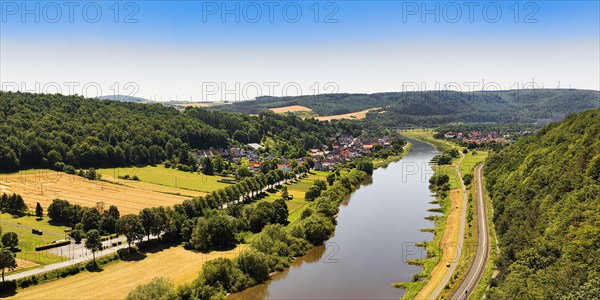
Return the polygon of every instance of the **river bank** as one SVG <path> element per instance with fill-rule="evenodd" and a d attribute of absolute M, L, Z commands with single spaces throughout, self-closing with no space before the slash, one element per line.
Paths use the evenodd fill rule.
<path fill-rule="evenodd" d="M 339 298 L 359 299 L 370 298 L 399 298 L 404 294 L 401 290 L 391 287 L 391 283 L 400 278 L 409 279 L 412 274 L 419 271 L 420 267 L 408 264 L 407 258 L 425 257 L 424 253 L 409 252 L 415 243 L 431 238 L 431 233 L 418 230 L 431 223 L 424 218 L 433 207 L 430 203 L 433 199 L 429 193 L 426 175 L 433 173 L 428 167 L 428 163 L 437 153 L 432 147 L 416 140 L 416 144 L 407 145 L 400 161 L 398 157 L 375 161 L 377 167 L 370 180 L 344 199 L 340 205 L 335 232 L 323 246 L 313 248 L 305 255 L 296 259 L 290 266 L 283 271 L 275 274 L 266 282 L 229 296 L 230 299 L 265 299 L 298 298 L 308 299 Z M 406 175 L 410 169 L 415 166 L 424 167 L 423 172 Z"/>
<path fill-rule="evenodd" d="M 410 281 L 397 282 L 392 285 L 407 290 L 402 299 L 424 299 L 429 297 L 437 288 L 450 270 L 451 264 L 459 251 L 457 241 L 461 230 L 462 204 L 464 196 L 461 187 L 461 178 L 455 170 L 462 160 L 454 157 L 451 165 L 433 166 L 434 176 L 448 175 L 449 190 L 438 189 L 434 184 L 432 191 L 437 195 L 434 203 L 439 205 L 439 209 L 432 211 L 442 213 L 426 217 L 434 222 L 434 228 L 423 228 L 422 230 L 434 233 L 433 240 L 419 244 L 426 249 L 427 257 L 423 259 L 410 260 L 410 263 L 421 266 L 421 272 L 414 274 Z M 434 139 L 432 131 L 413 131 L 401 133 L 407 137 L 415 139 L 431 145 L 441 151 L 450 149 L 454 146 L 446 142 Z"/>

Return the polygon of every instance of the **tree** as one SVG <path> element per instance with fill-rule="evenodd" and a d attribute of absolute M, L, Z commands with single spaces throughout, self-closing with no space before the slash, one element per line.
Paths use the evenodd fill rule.
<path fill-rule="evenodd" d="M 81 222 L 83 226 L 83 230 L 87 232 L 93 229 L 99 229 L 100 221 L 101 217 L 99 212 L 95 209 L 93 208 L 89 208 L 85 210 L 81 219 Z"/>
<path fill-rule="evenodd" d="M 203 284 L 211 286 L 220 286 L 225 290 L 229 292 L 235 292 L 244 289 L 248 284 L 244 274 L 232 260 L 220 257 L 209 261 L 204 264 L 199 280 Z"/>
<path fill-rule="evenodd" d="M 282 197 L 284 200 L 288 200 L 289 196 L 289 194 L 287 186 L 283 186 L 282 189 Z"/>
<path fill-rule="evenodd" d="M 93 259 L 95 264 L 95 252 L 98 251 L 102 250 L 102 242 L 100 236 L 99 231 L 95 229 L 91 230 L 87 232 L 87 237 L 85 243 L 85 248 L 91 251 L 93 255 Z"/>
<path fill-rule="evenodd" d="M 249 169 L 249 168 L 244 166 L 240 166 L 237 170 L 236 175 L 237 179 L 242 179 L 251 176 L 252 174 Z"/>
<path fill-rule="evenodd" d="M 7 269 L 10 271 L 14 270 L 17 266 L 16 260 L 15 258 L 15 254 L 10 251 L 6 249 L 1 249 L 0 252 L 0 267 L 2 270 L 2 280 L 4 283 L 5 279 L 4 277 L 5 273 L 5 269 Z"/>
<path fill-rule="evenodd" d="M 309 242 L 316 246 L 316 245 L 320 245 L 334 232 L 335 226 L 330 219 L 325 217 L 318 214 L 314 214 L 309 217 L 305 219 L 303 224 L 304 226 L 306 238 Z"/>
<path fill-rule="evenodd" d="M 177 298 L 176 295 L 173 282 L 169 279 L 163 277 L 159 277 L 152 280 L 152 281 L 146 284 L 138 286 L 130 292 L 127 296 L 126 300 L 145 300 L 149 299 L 164 300 L 168 300 Z"/>
<path fill-rule="evenodd" d="M 472 182 L 474 178 L 475 177 L 471 174 L 466 174 L 464 175 L 463 176 L 463 181 L 466 186 L 470 185 Z"/>
<path fill-rule="evenodd" d="M 190 240 L 190 245 L 195 248 L 203 251 L 215 249 L 223 249 L 235 243 L 235 228 L 232 217 L 224 215 L 220 213 L 215 213 L 207 218 L 199 217 L 192 233 L 192 236 Z"/>
<path fill-rule="evenodd" d="M 320 196 L 321 190 L 318 186 L 311 186 L 305 194 L 305 200 L 308 201 L 313 201 L 318 197 Z"/>
<path fill-rule="evenodd" d="M 456 158 L 458 158 L 460 156 L 458 150 L 455 148 L 451 149 L 447 152 L 449 153 L 451 157 Z"/>
<path fill-rule="evenodd" d="M 153 231 L 153 229 L 159 221 L 158 220 L 158 216 L 155 211 L 154 209 L 148 208 L 144 208 L 139 214 L 140 220 L 144 229 L 145 232 L 148 238 L 149 241 L 150 239 L 150 235 Z"/>
<path fill-rule="evenodd" d="M 252 278 L 258 283 L 264 282 L 269 276 L 269 260 L 267 256 L 263 253 L 255 251 L 244 251 L 238 256 L 236 260 L 238 268 L 243 272 L 247 274 Z"/>
<path fill-rule="evenodd" d="M 76 229 L 71 232 L 71 236 L 75 241 L 76 244 L 80 244 L 83 237 L 83 233 L 81 229 Z"/>
<path fill-rule="evenodd" d="M 43 209 L 39 202 L 37 202 L 36 207 L 36 216 L 41 219 L 43 216 Z"/>
<path fill-rule="evenodd" d="M 70 205 L 69 201 L 58 199 L 54 199 L 50 205 L 49 206 L 47 212 L 48 216 L 53 220 L 59 222 L 65 222 L 65 211 Z"/>
<path fill-rule="evenodd" d="M 207 175 L 213 175 L 214 173 L 212 162 L 210 158 L 211 157 L 205 157 L 202 159 L 202 163 L 203 167 L 202 172 Z"/>
<path fill-rule="evenodd" d="M 18 246 L 19 242 L 18 236 L 17 233 L 13 232 L 7 232 L 2 235 L 2 244 L 5 248 L 6 247 L 10 248 L 11 251 L 15 249 Z"/>
<path fill-rule="evenodd" d="M 336 178 L 336 175 L 333 173 L 331 173 L 327 175 L 326 178 L 327 181 L 330 186 L 333 185 Z"/>
<path fill-rule="evenodd" d="M 452 163 L 452 158 L 451 156 L 446 154 L 442 154 L 438 159 L 437 165 L 448 165 Z"/>
<path fill-rule="evenodd" d="M 374 169 L 372 161 L 368 160 L 362 160 L 358 162 L 356 168 L 357 169 L 366 173 L 369 175 L 372 175 L 373 173 L 373 169 Z"/>
<path fill-rule="evenodd" d="M 145 233 L 145 232 L 140 219 L 138 215 L 128 214 L 118 219 L 116 223 L 116 227 L 117 233 L 125 235 L 127 239 L 128 245 L 130 248 L 132 242 L 136 240 L 142 239 Z"/>
<path fill-rule="evenodd" d="M 314 180 L 314 185 L 318 187 L 322 191 L 327 189 L 327 183 L 323 182 L 325 181 L 320 180 L 316 180 L 315 182 Z"/>
<path fill-rule="evenodd" d="M 286 203 L 285 200 L 281 199 L 276 199 L 271 205 L 273 208 L 273 217 L 271 218 L 273 222 L 271 223 L 277 223 L 281 224 L 286 225 L 289 214 L 288 208 Z"/>
<path fill-rule="evenodd" d="M 600 154 L 592 158 L 587 168 L 586 175 L 593 180 L 600 184 Z"/>

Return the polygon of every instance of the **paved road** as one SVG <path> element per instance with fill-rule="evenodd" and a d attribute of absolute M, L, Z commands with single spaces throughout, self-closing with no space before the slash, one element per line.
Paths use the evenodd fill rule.
<path fill-rule="evenodd" d="M 484 191 L 482 177 L 482 171 L 483 165 L 479 165 L 476 169 L 477 194 L 478 222 L 478 244 L 475 258 L 466 277 L 452 297 L 452 299 L 468 299 L 483 275 L 489 254 L 488 226 L 487 221 L 487 216 L 485 204 Z"/>
<path fill-rule="evenodd" d="M 84 248 L 78 248 L 77 250 L 70 253 L 74 256 L 66 261 L 47 265 L 37 268 L 5 276 L 5 280 L 14 280 L 22 278 L 33 275 L 35 275 L 62 268 L 73 265 L 83 262 L 93 260 L 92 252 Z M 126 242 L 121 245 L 100 251 L 95 254 L 96 258 L 116 253 L 120 249 L 128 247 L 128 245 Z M 123 239 L 124 237 L 116 239 L 109 241 L 103 242 L 103 245 L 108 245 L 111 241 L 115 241 Z M 151 236 L 151 240 L 157 237 L 155 236 Z M 81 246 L 85 243 L 82 241 Z"/>
<path fill-rule="evenodd" d="M 428 298 L 431 299 L 436 299 L 449 281 L 453 275 L 458 265 L 459 260 L 463 248 L 467 206 L 467 198 L 466 187 L 462 179 L 462 175 L 460 171 L 460 165 L 466 156 L 460 151 L 461 158 L 455 166 L 455 170 L 461 184 L 462 193 L 463 197 L 462 206 L 460 211 L 460 215 L 459 220 L 460 220 L 458 240 L 457 243 L 457 248 L 455 254 L 450 263 L 450 266 L 447 271 L 445 275 L 435 289 Z M 444 255 L 441 260 L 447 259 Z"/>

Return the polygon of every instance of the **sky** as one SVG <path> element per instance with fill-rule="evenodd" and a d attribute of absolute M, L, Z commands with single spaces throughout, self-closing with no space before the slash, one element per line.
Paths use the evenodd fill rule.
<path fill-rule="evenodd" d="M 10 1 L 0 0 L 0 80 L 2 90 L 8 90 L 85 95 L 89 97 L 118 94 L 135 96 L 156 100 L 231 101 L 252 99 L 258 95 L 289 96 L 325 93 L 366 93 L 447 89 L 461 91 L 527 88 L 557 88 L 600 89 L 600 1 L 345 1 L 248 2 L 232 1 L 84 1 Z"/>

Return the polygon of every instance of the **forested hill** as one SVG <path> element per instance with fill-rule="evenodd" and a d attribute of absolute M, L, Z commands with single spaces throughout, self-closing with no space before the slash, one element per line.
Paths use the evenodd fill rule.
<path fill-rule="evenodd" d="M 234 146 L 246 143 L 267 141 L 270 151 L 293 158 L 305 155 L 305 150 L 329 143 L 331 137 L 338 133 L 361 134 L 358 125 L 347 122 L 328 123 L 265 112 L 255 116 L 207 111 L 197 108 L 189 108 L 182 112 L 159 104 L 143 104 L 104 100 L 86 99 L 79 96 L 72 96 L 0 92 L 0 171 L 9 171 L 33 167 L 47 167 L 60 169 L 67 165 L 84 168 L 93 167 L 153 164 L 168 160 L 176 164 L 192 164 L 190 153 L 191 149 L 204 149 Z"/>
<path fill-rule="evenodd" d="M 500 255 L 497 263 L 501 271 L 496 287 L 491 289 L 489 299 L 598 299 L 600 292 L 600 108 L 569 116 L 563 123 L 554 123 L 532 136 L 522 139 L 503 150 L 500 154 L 491 156 L 486 163 L 485 171 L 487 183 L 494 207 L 493 217 L 500 243 Z"/>
<path fill-rule="evenodd" d="M 213 107 L 214 109 L 254 114 L 263 109 L 295 105 L 306 106 L 321 116 L 344 114 L 372 108 L 380 108 L 369 113 L 366 119 L 388 126 L 437 126 L 455 122 L 533 123 L 543 119 L 551 119 L 559 115 L 566 115 L 589 109 L 600 107 L 600 92 L 588 90 L 554 89 L 519 90 L 478 92 L 430 91 L 416 92 L 401 92 L 366 94 L 327 94 L 312 96 L 288 97 L 262 97 L 254 101 L 247 101 Z"/>

